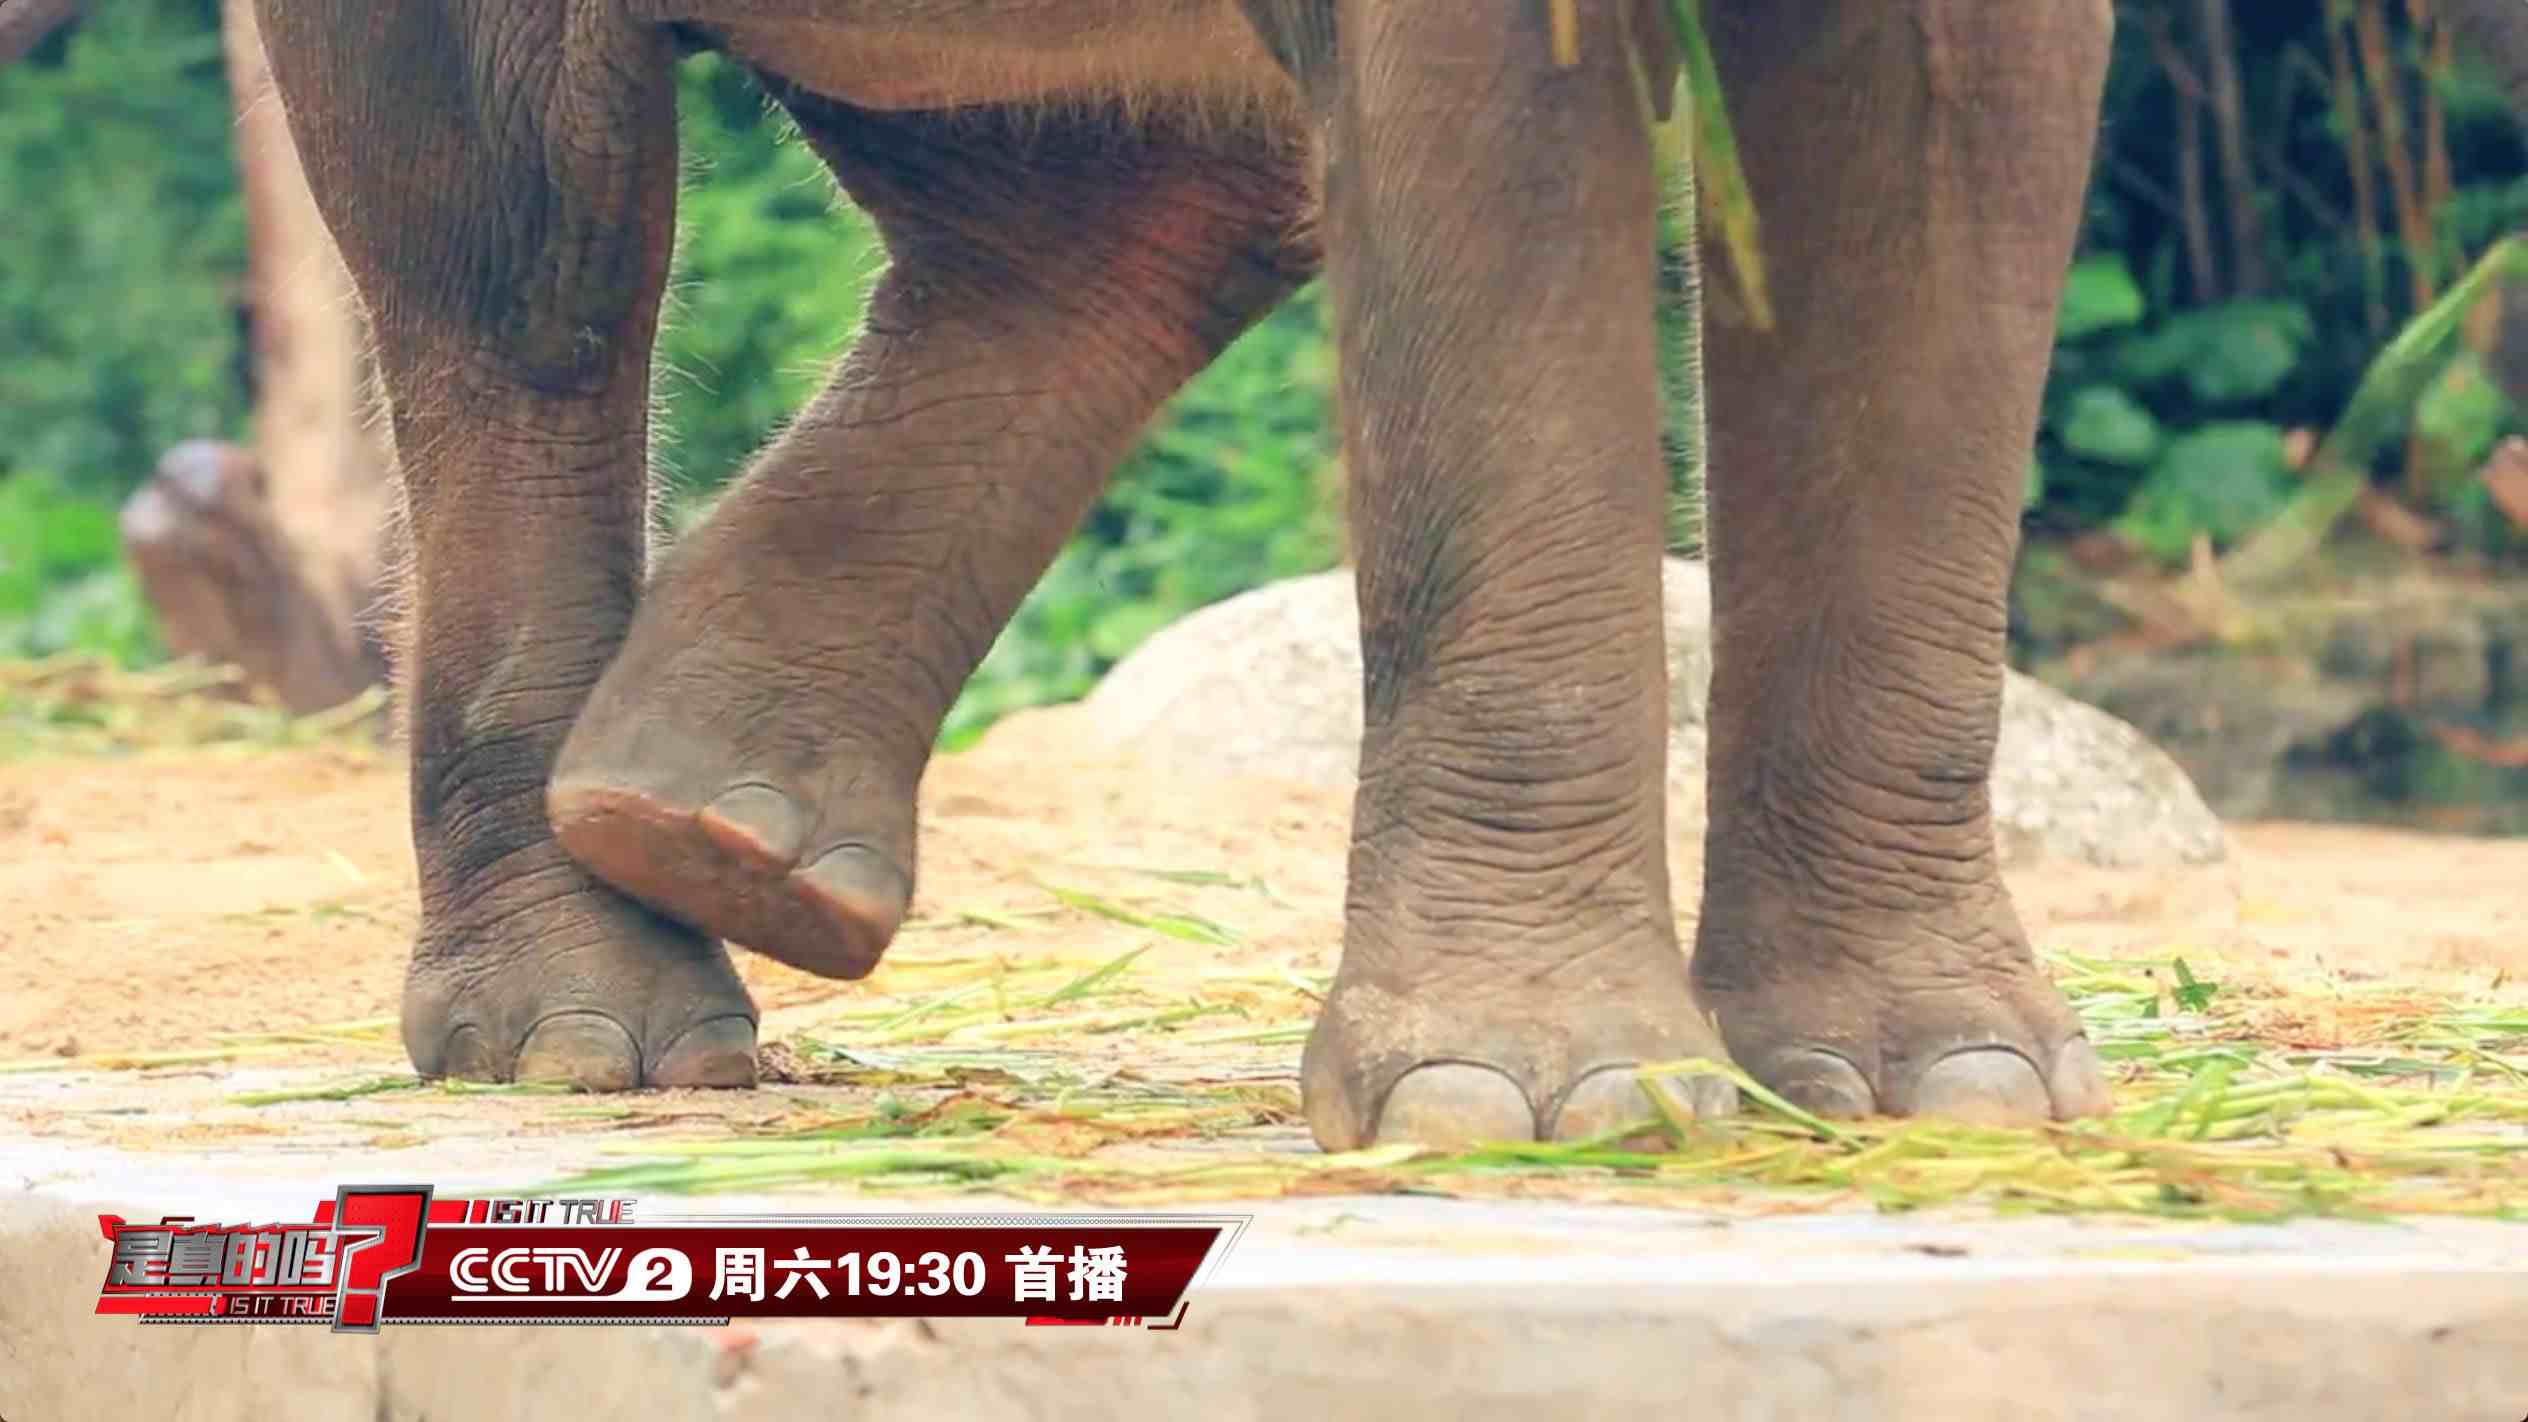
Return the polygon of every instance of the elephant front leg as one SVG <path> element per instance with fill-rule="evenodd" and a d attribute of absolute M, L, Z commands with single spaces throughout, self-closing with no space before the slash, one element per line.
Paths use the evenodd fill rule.
<path fill-rule="evenodd" d="M 871 113 L 792 96 L 803 130 L 884 232 L 893 259 L 854 351 L 830 386 L 661 569 L 627 642 L 565 748 L 549 797 L 552 824 L 578 862 L 661 911 L 810 972 L 853 979 L 872 971 L 906 913 L 915 882 L 916 789 L 951 703 L 1144 423 L 1168 394 L 1314 269 L 1314 252 L 1295 232 L 1306 198 L 1301 152 L 1271 135 L 1219 127 L 1198 134 L 1101 115 Z"/>
<path fill-rule="evenodd" d="M 748 1085 L 754 1080 L 755 1010 L 721 947 L 603 886 L 563 854 L 544 823 L 544 782 L 565 734 L 623 635 L 642 579 L 648 497 L 645 438 L 650 345 L 670 244 L 674 173 L 670 56 L 661 40 L 583 7 L 496 4 L 486 0 L 266 0 L 260 14 L 281 96 L 315 195 L 372 319 L 410 521 L 401 681 L 409 703 L 413 827 L 422 919 L 407 978 L 402 1027 L 411 1060 L 424 1075 L 555 1080 L 598 1089 L 651 1085 Z"/>
<path fill-rule="evenodd" d="M 1653 324 L 1654 195 L 1645 124 L 1614 4 L 1584 0 L 1580 65 L 1554 66 L 1544 4 L 1465 5 L 1461 0 L 1358 0 L 1337 15 L 1338 54 L 1303 51 L 1327 27 L 1285 23 L 1306 86 L 1329 123 L 1325 223 L 1344 374 L 1343 406 L 1365 661 L 1366 716 L 1341 966 L 1303 1059 L 1304 1106 L 1316 1140 L 1331 1150 L 1396 1139 L 1435 1143 L 1589 1135 L 1647 1115 L 1632 1069 L 1655 1060 L 1720 1054 L 1694 1006 L 1675 930 L 1664 852 L 1665 674 L 1659 611 L 1664 492 Z M 1724 1082 L 1701 1080 L 1693 1093 L 1711 1113 L 1735 1105 Z"/>
<path fill-rule="evenodd" d="M 1986 789 L 2000 718 L 2007 596 L 2024 474 L 2093 141 L 2109 32 L 2104 0 L 1781 3 L 1725 5 L 1714 34 L 1764 232 L 1778 330 L 1715 329 L 1709 346 L 1711 551 L 1715 609 L 1707 868 L 1694 977 L 1739 1063 L 1774 1089 L 1824 1114 L 1915 1113 L 2023 1121 L 2094 1113 L 2107 1104 L 2100 1064 L 2066 1003 L 2036 964 L 1998 872 Z"/>

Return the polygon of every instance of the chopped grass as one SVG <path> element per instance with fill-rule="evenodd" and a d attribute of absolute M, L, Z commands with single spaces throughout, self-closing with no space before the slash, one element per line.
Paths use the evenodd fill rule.
<path fill-rule="evenodd" d="M 641 1161 L 555 1183 L 556 1192 L 616 1188 L 663 1193 L 815 1187 L 872 1193 L 973 1192 L 1025 1200 L 1151 1204 L 1352 1192 L 1541 1197 L 1768 1211 L 1869 1207 L 1892 1211 L 1948 1207 L 2264 1221 L 2311 1215 L 2375 1218 L 2429 1213 L 2519 1219 L 2528 1202 L 2528 1008 L 2405 989 L 2286 991 L 2209 982 L 2186 959 L 2050 959 L 2116 1075 L 2117 1110 L 2103 1120 L 2012 1130 L 1930 1121 L 1821 1121 L 1718 1062 L 1670 1062 L 1647 1067 L 1643 1122 L 1586 1143 L 1501 1143 L 1453 1153 L 1399 1147 L 1327 1156 L 1300 1146 L 1297 1089 L 1288 1055 L 1240 1081 L 1206 1068 L 1180 1081 L 1096 1069 L 1078 1048 L 1082 1015 L 1058 1009 L 1092 998 L 1135 1020 L 1139 1060 L 1191 1046 L 1295 1041 L 1322 983 L 1296 974 L 1220 974 L 1205 982 L 1224 1008 L 1298 1019 L 1224 1031 L 1160 1008 L 1156 992 L 1132 981 L 1140 950 L 1081 971 L 1005 971 L 855 1028 L 848 1021 L 791 1042 L 802 1080 L 880 1093 L 813 1126 L 726 1140 L 610 1147 Z M 1735 1077 L 1746 1099 L 1739 1118 L 1697 1122 L 1667 1080 L 1706 1071 Z M 975 1031 L 967 1004 L 984 981 L 997 982 L 1009 1023 L 1044 1023 L 1045 1033 Z M 863 1031 L 891 1019 L 895 1042 L 868 1046 Z M 1007 1041 L 1042 1035 L 1066 1049 L 1015 1049 Z"/>
<path fill-rule="evenodd" d="M 238 1093 L 228 1098 L 231 1104 L 254 1107 L 313 1101 L 339 1102 L 377 1095 L 420 1091 L 428 1084 L 411 1074 L 370 1077 L 334 1086 L 274 1090 Z M 399 1129 L 404 1123 L 393 1123 Z"/>
<path fill-rule="evenodd" d="M 1330 983 L 1293 963 L 1256 962 L 1242 934 L 1184 902 L 1042 882 L 1039 901 L 941 910 L 912 926 L 1033 938 L 1024 953 L 917 954 L 889 966 L 886 996 L 856 994 L 819 1025 L 766 1047 L 765 1076 L 801 1087 L 777 1118 L 682 1141 L 655 1138 L 662 1129 L 690 1130 L 693 1113 L 580 1097 L 535 1107 L 536 1115 L 638 1127 L 654 1138 L 608 1147 L 626 1163 L 555 1186 L 673 1192 L 815 1188 L 873 1193 L 978 1192 L 1033 1201 L 1149 1204 L 1356 1192 L 1537 1197 L 1756 1210 L 1974 1208 L 2268 1220 L 2303 1215 L 2458 1214 L 2510 1219 L 2528 1210 L 2528 1007 L 2513 998 L 2389 987 L 2216 981 L 2183 951 L 2152 960 L 2054 955 L 2047 960 L 2115 1077 L 2116 1111 L 2104 1120 L 2013 1131 L 1930 1122 L 1817 1120 L 1717 1062 L 1663 1063 L 1646 1080 L 1641 1123 L 1592 1142 L 1498 1144 L 1452 1154 L 1400 1148 L 1327 1156 L 1308 1148 L 1300 1122 L 1295 1057 Z M 177 1067 L 290 1057 L 313 1046 L 389 1046 L 391 1017 L 221 1036 L 194 1048 L 0 1063 L 0 1073 Z M 552 1087 L 482 1087 L 374 1073 L 332 1084 L 237 1094 L 239 1107 L 473 1093 L 546 1095 Z M 1233 872 L 1114 866 L 1113 875 L 1152 881 L 1206 907 L 1263 885 Z M 1699 1071 L 1736 1075 L 1747 1104 L 1728 1122 L 1697 1121 L 1670 1078 Z M 1059 953 L 1055 936 L 1084 915 L 1140 930 L 1148 941 L 1094 958 Z M 1249 950 L 1238 967 L 1199 966 L 1227 943 Z"/>
<path fill-rule="evenodd" d="M 1089 912 L 1115 921 L 1189 942 L 1217 946 L 1231 946 L 1239 941 L 1237 935 L 1222 925 L 1198 915 L 1176 911 L 1144 911 L 1092 893 L 1048 884 L 1043 887 L 1065 906 Z"/>
<path fill-rule="evenodd" d="M 1076 978 L 1046 997 L 1043 1002 L 1049 1006 L 1092 995 L 1127 970 L 1133 962 L 1147 952 L 1146 947 L 1129 951 Z"/>

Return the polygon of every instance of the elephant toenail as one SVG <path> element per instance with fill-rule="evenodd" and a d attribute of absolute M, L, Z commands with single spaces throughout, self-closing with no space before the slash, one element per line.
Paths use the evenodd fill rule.
<path fill-rule="evenodd" d="M 1763 1078 L 1772 1089 L 1795 1105 L 1818 1116 L 1834 1119 L 1850 1119 L 1872 1115 L 1876 1107 L 1876 1095 L 1858 1069 L 1843 1056 L 1827 1050 L 1811 1048 L 1789 1052 L 1778 1058 Z"/>
<path fill-rule="evenodd" d="M 1567 1093 L 1555 1117 L 1552 1138 L 1565 1141 L 1592 1139 L 1629 1126 L 1655 1126 L 1661 1115 L 1646 1094 L 1632 1066 L 1603 1068 L 1583 1078 Z"/>
<path fill-rule="evenodd" d="M 2085 1036 L 2071 1038 L 2057 1052 L 2051 1084 L 2056 1116 L 2066 1120 L 2105 1114 L 2111 1107 L 2112 1099 L 2102 1060 L 2092 1043 Z"/>
<path fill-rule="evenodd" d="M 686 1030 L 666 1048 L 649 1074 L 650 1084 L 663 1087 L 746 1088 L 755 1085 L 757 1029 L 755 1021 L 737 1014 L 712 1018 Z"/>
<path fill-rule="evenodd" d="M 1425 1065 L 1406 1072 L 1390 1091 L 1380 1115 L 1375 1138 L 1378 1144 L 1410 1143 L 1441 1149 L 1456 1149 L 1486 1142 L 1510 1141 L 1527 1142 L 1536 1139 L 1536 1113 L 1520 1088 L 1509 1077 L 1491 1068 L 1460 1062 Z"/>
<path fill-rule="evenodd" d="M 513 1079 L 519 1082 L 567 1085 L 589 1091 L 624 1091 L 640 1085 L 639 1052 L 629 1031 L 613 1019 L 591 1012 L 565 1012 L 544 1019 L 530 1031 L 517 1056 Z"/>
<path fill-rule="evenodd" d="M 743 860 L 786 867 L 798 856 L 805 831 L 805 816 L 794 799 L 764 784 L 746 784 L 730 789 L 706 806 L 697 817 L 698 826 L 718 847 Z"/>
<path fill-rule="evenodd" d="M 1724 1077 L 1706 1075 L 1688 1078 L 1683 1084 L 1695 1118 L 1699 1120 L 1710 1120 L 1736 1116 L 1741 1108 L 1740 1092 L 1736 1083 Z"/>
<path fill-rule="evenodd" d="M 911 886 L 903 871 L 877 851 L 865 845 L 849 844 L 830 850 L 797 872 L 816 893 L 842 914 L 873 932 L 880 947 L 898 929 L 909 905 Z"/>
<path fill-rule="evenodd" d="M 1631 1067 L 1601 1069 L 1584 1077 L 1566 1096 L 1555 1119 L 1553 1138 L 1567 1141 L 1598 1137 L 1631 1124 L 1657 1121 L 1673 1112 L 1698 1120 L 1712 1120 L 1737 1114 L 1738 1090 L 1727 1078 L 1705 1075 L 1688 1077 L 1666 1076 L 1645 1084 Z M 1653 1089 L 1665 1096 L 1670 1110 L 1662 1111 L 1652 1100 Z"/>
<path fill-rule="evenodd" d="M 2004 1047 L 1976 1047 L 1951 1053 L 1925 1069 L 1914 1091 L 1913 1114 L 1987 1125 L 2024 1125 L 2052 1119 L 2052 1101 L 2038 1070 L 2020 1052 Z"/>
<path fill-rule="evenodd" d="M 436 1061 L 420 1072 L 423 1076 L 487 1082 L 506 1080 L 508 1074 L 492 1049 L 489 1038 L 478 1028 L 470 1024 L 458 1026 L 449 1031 L 440 1046 Z"/>

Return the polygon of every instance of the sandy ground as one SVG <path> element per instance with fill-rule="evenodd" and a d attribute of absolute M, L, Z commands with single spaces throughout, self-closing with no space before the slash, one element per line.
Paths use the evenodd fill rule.
<path fill-rule="evenodd" d="M 395 752 L 339 749 L 151 754 L 122 760 L 31 760 L 0 768 L 0 1060 L 204 1046 L 217 1035 L 388 1017 L 394 1012 L 415 907 L 401 763 Z M 1190 975 L 1232 966 L 1330 971 L 1338 938 L 1348 799 L 1303 785 L 1161 781 L 1127 763 L 1078 753 L 1055 718 L 1017 718 L 974 751 L 940 760 L 927 778 L 918 928 L 865 984 L 828 983 L 740 955 L 771 1030 L 913 991 L 928 960 L 1049 952 L 1092 962 L 1155 943 L 1149 966 Z M 2478 841 L 2373 829 L 2272 824 L 2234 827 L 2231 862 L 2199 869 L 2123 873 L 2047 863 L 2013 871 L 2014 888 L 2037 941 L 2055 949 L 2115 956 L 2186 955 L 2199 973 L 2303 975 L 2527 992 L 2528 976 L 2528 841 Z M 1087 912 L 1051 911 L 1050 883 L 1202 914 L 1237 930 L 1235 946 L 1188 945 Z M 1133 870 L 1208 871 L 1230 882 L 1186 884 Z M 1015 928 L 960 921 L 961 911 L 1027 915 Z M 1700 851 L 1684 843 L 1675 852 L 1681 884 L 1693 882 Z"/>

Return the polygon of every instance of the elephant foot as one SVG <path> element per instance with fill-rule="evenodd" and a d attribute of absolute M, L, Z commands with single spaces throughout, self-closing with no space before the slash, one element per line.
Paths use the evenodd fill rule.
<path fill-rule="evenodd" d="M 490 1082 L 546 1082 L 603 1092 L 648 1087 L 750 1087 L 755 1084 L 756 1010 L 722 947 L 612 892 L 554 854 L 546 871 L 509 880 L 515 892 L 485 894 L 456 919 L 428 916 L 408 973 L 402 1020 L 407 1052 L 420 1075 Z M 552 885 L 563 877 L 575 882 L 557 895 Z"/>
<path fill-rule="evenodd" d="M 1687 1058 L 1722 1059 L 1721 1040 L 1691 1001 L 1683 957 L 1671 944 L 1646 944 L 1622 972 L 1611 962 L 1570 963 L 1577 971 L 1486 981 L 1464 962 L 1428 955 L 1423 973 L 1353 972 L 1348 956 L 1307 1044 L 1302 1065 L 1303 1105 L 1313 1136 L 1329 1152 L 1396 1142 L 1454 1149 L 1482 1142 L 1588 1139 L 1655 1115 L 1635 1073 L 1644 1064 Z M 1723 1078 L 1698 1076 L 1669 1083 L 1668 1096 L 1701 1119 L 1735 1114 L 1737 1090 Z"/>
<path fill-rule="evenodd" d="M 566 762 L 547 794 L 555 836 L 577 861 L 618 889 L 678 920 L 807 972 L 830 978 L 859 979 L 873 970 L 907 913 L 912 887 L 911 871 L 896 854 L 863 839 L 812 837 L 819 819 L 800 799 L 753 778 L 687 794 Z M 893 840 L 910 842 L 910 826 Z"/>
<path fill-rule="evenodd" d="M 2102 1064 L 2068 1003 L 2035 961 L 2004 891 L 1998 887 L 1945 910 L 1841 915 L 1801 914 L 1786 905 L 1708 902 L 1693 968 L 1697 993 L 1716 1015 L 1733 1060 L 1762 1084 L 1821 1117 L 1928 1116 L 1997 1125 L 2024 1125 L 2103 1114 L 2112 1104 Z"/>

